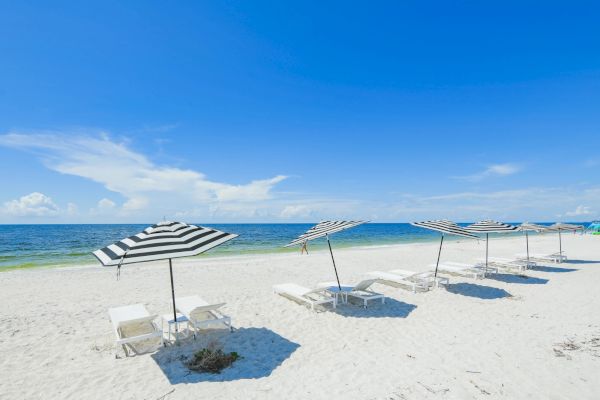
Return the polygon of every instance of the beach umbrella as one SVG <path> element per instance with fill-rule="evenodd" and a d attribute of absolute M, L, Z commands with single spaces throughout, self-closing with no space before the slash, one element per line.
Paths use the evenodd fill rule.
<path fill-rule="evenodd" d="M 180 222 L 169 222 L 165 221 L 151 226 L 145 229 L 140 233 L 126 238 L 101 249 L 94 251 L 93 255 L 105 266 L 117 266 L 119 275 L 121 265 L 126 264 L 163 260 L 169 259 L 170 281 L 171 285 L 174 321 L 177 321 L 173 278 L 172 259 L 177 258 L 195 256 L 222 244 L 238 236 L 239 235 L 223 232 L 215 229 L 192 225 Z"/>
<path fill-rule="evenodd" d="M 477 236 L 469 232 L 455 223 L 451 221 L 445 220 L 434 220 L 430 221 L 416 222 L 411 223 L 411 225 L 440 232 L 441 232 L 441 237 L 436 266 L 434 277 L 435 279 L 437 276 L 438 269 L 441 253 L 442 247 L 445 235 L 452 235 L 459 236 L 476 239 L 480 239 Z"/>
<path fill-rule="evenodd" d="M 486 271 L 488 266 L 489 242 L 489 233 L 505 233 L 515 231 L 518 227 L 508 224 L 499 222 L 492 220 L 484 220 L 470 225 L 465 228 L 467 231 L 478 234 L 486 233 Z"/>
<path fill-rule="evenodd" d="M 529 253 L 528 232 L 534 231 L 537 232 L 542 232 L 548 229 L 548 227 L 531 223 L 526 222 L 521 224 L 521 225 L 517 227 L 517 230 L 525 233 L 526 240 L 527 260 L 527 265 L 529 268 L 529 265 L 530 260 Z"/>
<path fill-rule="evenodd" d="M 329 235 L 344 230 L 366 223 L 368 221 L 346 221 L 341 220 L 337 221 L 322 221 L 308 230 L 297 238 L 283 247 L 288 247 L 296 245 L 305 245 L 308 241 L 323 237 L 325 237 L 327 241 L 339 289 L 341 291 L 341 286 L 330 242 Z"/>
<path fill-rule="evenodd" d="M 577 230 L 581 230 L 585 228 L 581 225 L 577 225 L 562 223 L 556 223 L 547 228 L 550 230 L 558 231 L 559 237 L 559 253 L 562 257 L 562 242 L 561 231 L 571 231 L 576 232 Z"/>

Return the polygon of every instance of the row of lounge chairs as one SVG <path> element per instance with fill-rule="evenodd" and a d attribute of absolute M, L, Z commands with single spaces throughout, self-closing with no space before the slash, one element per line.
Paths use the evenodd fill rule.
<path fill-rule="evenodd" d="M 449 279 L 446 275 L 450 275 L 482 280 L 487 274 L 506 273 L 523 273 L 526 269 L 537 266 L 536 260 L 544 262 L 561 262 L 566 260 L 566 256 L 554 254 L 546 255 L 537 254 L 529 256 L 529 262 L 527 256 L 517 255 L 514 259 L 494 257 L 488 258 L 487 263 L 485 259 L 480 259 L 476 264 L 471 264 L 447 261 L 437 265 L 438 275 L 434 275 L 435 264 L 429 265 L 430 271 L 420 272 L 398 269 L 387 271 L 373 271 L 365 274 L 365 279 L 355 284 L 343 284 L 338 286 L 336 282 L 319 283 L 313 288 L 309 288 L 293 283 L 286 283 L 273 286 L 273 292 L 300 303 L 307 304 L 313 311 L 317 306 L 330 305 L 336 309 L 340 296 L 345 303 L 350 296 L 361 301 L 366 309 L 369 300 L 380 299 L 384 304 L 385 296 L 370 289 L 373 284 L 378 283 L 409 290 L 414 293 L 426 291 L 433 287 L 449 285 Z"/>
<path fill-rule="evenodd" d="M 385 296 L 372 290 L 371 286 L 377 283 L 408 290 L 414 293 L 427 291 L 434 287 L 449 285 L 449 279 L 446 275 L 450 275 L 482 280 L 486 274 L 502 272 L 519 273 L 536 266 L 538 262 L 566 262 L 566 255 L 553 253 L 548 255 L 539 254 L 519 255 L 513 259 L 492 257 L 487 259 L 487 267 L 484 259 L 472 264 L 445 261 L 438 265 L 438 276 L 434 275 L 435 264 L 430 265 L 431 270 L 423 272 L 396 269 L 389 271 L 374 271 L 366 273 L 364 279 L 354 284 L 342 284 L 340 288 L 336 282 L 321 282 L 311 289 L 294 283 L 286 283 L 273 286 L 274 293 L 307 305 L 313 310 L 318 306 L 329 305 L 335 309 L 340 302 L 348 303 L 348 298 L 358 299 L 366 309 L 369 301 L 380 300 L 384 305 Z M 142 343 L 163 345 L 164 327 L 157 324 L 158 315 L 149 313 L 142 303 L 109 309 L 109 314 L 113 327 L 117 345 L 122 347 L 128 356 L 131 350 L 137 352 L 133 345 Z M 198 296 L 176 298 L 177 323 L 173 319 L 171 314 L 162 316 L 163 323 L 169 324 L 169 337 L 172 324 L 185 323 L 195 338 L 199 331 L 215 324 L 220 324 L 232 331 L 231 318 L 219 311 L 226 303 L 209 303 Z"/>

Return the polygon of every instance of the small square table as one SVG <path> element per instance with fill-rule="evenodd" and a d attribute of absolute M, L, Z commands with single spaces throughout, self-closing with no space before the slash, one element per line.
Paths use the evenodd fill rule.
<path fill-rule="evenodd" d="M 171 342 L 171 335 L 173 334 L 176 342 L 178 338 L 176 332 L 182 333 L 184 329 L 187 333 L 185 337 L 189 336 L 189 321 L 187 317 L 179 313 L 175 314 L 177 319 L 176 322 L 172 313 L 168 314 L 164 314 L 161 318 L 162 322 L 162 327 L 163 333 L 165 324 L 167 324 L 168 332 L 168 341 Z M 175 326 L 176 328 L 175 332 L 172 331 Z"/>

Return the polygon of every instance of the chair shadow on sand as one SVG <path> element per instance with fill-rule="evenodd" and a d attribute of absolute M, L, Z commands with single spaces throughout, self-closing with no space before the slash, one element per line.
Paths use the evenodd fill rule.
<path fill-rule="evenodd" d="M 344 317 L 361 318 L 407 318 L 411 312 L 415 310 L 417 306 L 412 304 L 399 301 L 389 297 L 385 297 L 385 304 L 381 304 L 381 300 L 375 300 L 371 301 L 366 309 L 362 306 L 362 302 L 358 302 L 350 298 L 348 304 L 339 304 L 334 312 Z"/>
<path fill-rule="evenodd" d="M 163 347 L 153 354 L 153 358 L 171 384 L 209 382 L 221 382 L 245 379 L 255 379 L 269 376 L 276 369 L 298 349 L 300 345 L 290 341 L 271 330 L 264 328 L 239 328 L 230 333 L 224 330 L 203 334 L 196 340 L 189 339 L 179 346 L 173 346 Z M 223 370 L 220 374 L 202 373 L 190 371 L 185 364 L 185 359 L 190 357 L 197 351 L 216 341 L 222 346 L 224 352 L 235 351 L 241 356 L 232 366 Z"/>
<path fill-rule="evenodd" d="M 506 283 L 523 284 L 547 284 L 549 280 L 547 279 L 528 276 L 523 275 L 507 274 L 500 273 L 496 274 L 491 274 L 486 278 Z"/>
<path fill-rule="evenodd" d="M 510 293 L 503 289 L 482 285 L 470 283 L 462 282 L 464 283 L 458 283 L 450 284 L 446 285 L 446 290 L 451 293 L 470 297 L 474 297 L 482 299 L 488 300 L 512 297 Z"/>

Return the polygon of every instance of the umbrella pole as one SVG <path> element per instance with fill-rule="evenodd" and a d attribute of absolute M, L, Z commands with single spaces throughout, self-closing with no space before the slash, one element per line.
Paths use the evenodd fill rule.
<path fill-rule="evenodd" d="M 440 259 L 441 253 L 444 237 L 443 233 L 441 236 L 441 238 L 440 245 L 437 259 L 435 272 L 434 277 L 435 280 L 437 277 L 438 268 Z"/>
<path fill-rule="evenodd" d="M 559 255 L 563 256 L 562 255 L 562 246 L 561 231 L 562 230 L 558 229 L 559 237 Z"/>
<path fill-rule="evenodd" d="M 528 233 L 529 232 L 525 231 L 526 239 L 527 258 L 527 268 L 529 268 L 530 262 L 529 250 L 528 237 Z"/>
<path fill-rule="evenodd" d="M 170 277 L 172 296 L 173 312 L 175 327 L 176 336 L 178 332 L 178 328 L 176 310 L 175 298 L 174 289 L 174 284 L 172 266 L 172 261 L 169 257 L 169 263 Z"/>
<path fill-rule="evenodd" d="M 331 256 L 335 273 L 338 286 L 338 287 L 341 292 L 341 286 L 337 270 L 333 254 L 329 238 L 330 237 L 326 234 L 327 241 Z"/>
<path fill-rule="evenodd" d="M 488 259 L 489 241 L 489 233 L 486 233 L 486 262 L 485 266 L 484 277 L 488 269 Z"/>

